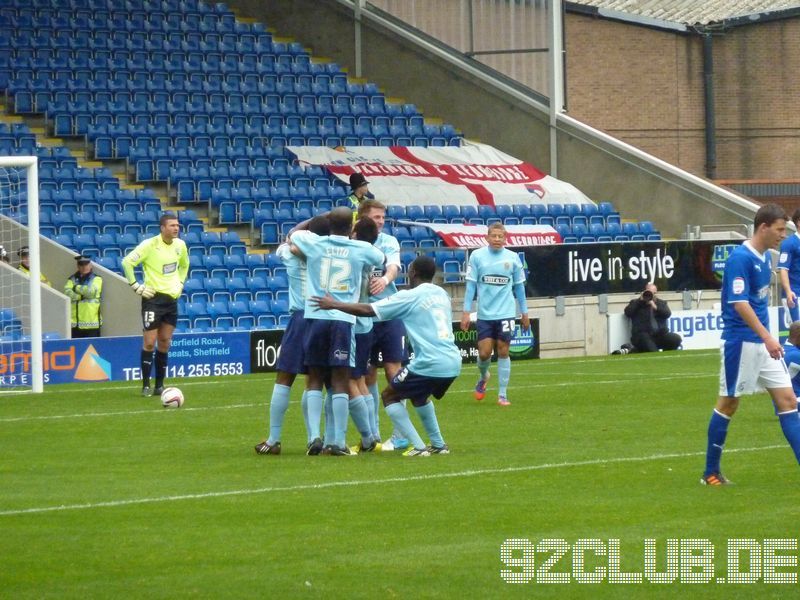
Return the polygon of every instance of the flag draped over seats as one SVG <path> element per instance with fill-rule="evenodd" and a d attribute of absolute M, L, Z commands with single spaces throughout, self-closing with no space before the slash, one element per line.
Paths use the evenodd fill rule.
<path fill-rule="evenodd" d="M 589 199 L 573 185 L 546 175 L 534 167 L 488 145 L 465 141 L 461 147 L 402 147 L 352 146 L 335 148 L 299 146 L 288 147 L 302 165 L 321 165 L 346 183 L 351 173 L 358 172 L 365 174 L 375 198 L 387 204 L 410 205 L 438 204 L 471 205 L 497 205 L 549 203 L 572 204 L 592 203 Z"/>
<path fill-rule="evenodd" d="M 450 247 L 477 248 L 489 245 L 486 238 L 488 228 L 484 225 L 458 224 L 425 223 L 400 220 L 399 224 L 411 226 L 423 226 L 431 229 L 441 237 L 445 245 Z M 563 242 L 560 235 L 553 227 L 541 225 L 506 225 L 506 245 L 514 247 L 521 247 L 557 244 Z"/>

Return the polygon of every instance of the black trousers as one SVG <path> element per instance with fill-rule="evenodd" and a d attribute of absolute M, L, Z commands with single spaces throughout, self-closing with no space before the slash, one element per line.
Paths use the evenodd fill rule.
<path fill-rule="evenodd" d="M 676 350 L 682 342 L 681 335 L 667 331 L 660 331 L 655 333 L 638 332 L 632 335 L 631 340 L 636 352 L 655 352 L 660 349 L 665 350 Z"/>
<path fill-rule="evenodd" d="M 82 338 L 95 337 L 100 337 L 100 328 L 92 329 L 81 329 L 73 326 L 72 331 L 72 339 Z"/>

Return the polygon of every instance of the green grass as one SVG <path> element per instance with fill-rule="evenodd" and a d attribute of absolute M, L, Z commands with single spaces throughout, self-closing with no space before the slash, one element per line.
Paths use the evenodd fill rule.
<path fill-rule="evenodd" d="M 471 399 L 476 367 L 468 367 L 436 409 L 452 455 L 409 460 L 394 452 L 350 458 L 306 457 L 298 389 L 293 390 L 280 457 L 254 455 L 253 446 L 265 436 L 267 403 L 273 378 L 268 376 L 176 381 L 187 397 L 184 409 L 166 412 L 156 400 L 142 399 L 132 384 L 50 386 L 42 396 L 0 396 L 0 598 L 243 596 L 347 598 L 619 597 L 620 593 L 661 597 L 786 596 L 792 585 L 633 585 L 508 585 L 501 577 L 500 547 L 507 538 L 580 540 L 585 538 L 620 539 L 623 571 L 642 571 L 644 539 L 657 539 L 661 567 L 668 538 L 707 538 L 717 546 L 715 577 L 726 576 L 725 545 L 728 538 L 796 538 L 798 470 L 765 394 L 745 399 L 731 428 L 723 464 L 735 486 L 711 489 L 697 484 L 704 464 L 705 431 L 716 394 L 718 359 L 715 353 L 682 352 L 665 355 L 514 362 L 509 409 L 496 407 L 496 376 L 483 404 Z M 571 572 L 571 552 L 552 571 Z M 588 569 L 608 562 L 588 555 Z M 384 434 L 390 430 L 388 417 L 381 415 Z M 537 567 L 549 555 L 536 553 Z M 781 571 L 798 573 L 797 564 Z"/>

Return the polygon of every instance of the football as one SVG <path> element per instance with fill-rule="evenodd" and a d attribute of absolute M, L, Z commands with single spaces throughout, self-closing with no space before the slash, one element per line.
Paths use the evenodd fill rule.
<path fill-rule="evenodd" d="M 180 389 L 173 387 L 169 387 L 164 389 L 161 395 L 161 399 L 162 405 L 166 408 L 180 408 L 184 402 L 184 396 Z"/>

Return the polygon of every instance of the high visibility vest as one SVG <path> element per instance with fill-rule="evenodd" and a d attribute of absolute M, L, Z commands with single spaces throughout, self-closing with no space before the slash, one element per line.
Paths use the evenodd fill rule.
<path fill-rule="evenodd" d="M 103 282 L 102 277 L 93 273 L 82 279 L 77 272 L 69 277 L 64 287 L 64 292 L 71 300 L 71 327 L 81 329 L 98 329 L 102 326 L 101 303 Z"/>
<path fill-rule="evenodd" d="M 357 214 L 358 216 L 358 210 L 360 205 L 360 201 L 355 194 L 351 194 L 348 198 L 350 204 L 353 211 L 353 224 L 355 225 L 358 219 Z"/>
<path fill-rule="evenodd" d="M 44 273 L 40 271 L 40 281 L 51 287 L 52 285 L 44 274 Z M 30 272 L 28 268 L 24 267 L 24 265 L 20 264 L 17 269 L 29 277 L 30 277 Z"/>

